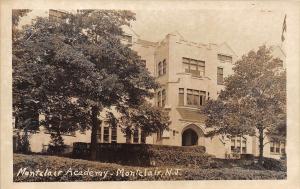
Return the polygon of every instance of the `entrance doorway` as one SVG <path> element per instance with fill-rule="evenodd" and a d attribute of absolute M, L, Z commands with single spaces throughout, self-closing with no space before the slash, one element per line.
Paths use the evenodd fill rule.
<path fill-rule="evenodd" d="M 196 132 L 192 129 L 188 129 L 184 131 L 182 135 L 182 146 L 193 146 L 198 145 L 198 136 Z"/>

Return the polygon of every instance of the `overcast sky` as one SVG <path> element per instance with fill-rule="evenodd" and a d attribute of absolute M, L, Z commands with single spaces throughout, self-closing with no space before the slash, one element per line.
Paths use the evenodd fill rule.
<path fill-rule="evenodd" d="M 263 44 L 272 45 L 281 45 L 281 36 L 284 13 L 265 10 L 181 10 L 136 10 L 136 21 L 132 23 L 132 27 L 135 32 L 140 35 L 141 40 L 142 39 L 153 41 L 159 41 L 163 39 L 167 33 L 178 31 L 186 40 L 204 43 L 219 43 L 227 42 L 237 54 L 239 56 L 248 52 L 249 50 L 254 49 Z M 47 17 L 48 13 L 46 10 L 33 10 L 27 17 L 22 20 L 22 23 L 27 23 L 33 18 L 38 15 Z"/>

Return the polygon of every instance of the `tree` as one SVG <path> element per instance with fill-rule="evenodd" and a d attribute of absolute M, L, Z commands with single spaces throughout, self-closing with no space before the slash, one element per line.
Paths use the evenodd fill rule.
<path fill-rule="evenodd" d="M 17 28 L 21 18 L 25 16 L 30 12 L 32 11 L 28 9 L 13 9 L 12 12 L 12 40 L 15 41 L 17 39 L 18 35 L 18 30 L 19 32 L 18 28 Z"/>
<path fill-rule="evenodd" d="M 265 137 L 269 137 L 270 140 L 284 140 L 286 135 L 286 72 L 283 68 L 282 61 L 277 58 L 273 58 L 271 54 L 271 49 L 261 45 L 257 52 L 251 51 L 235 63 L 234 74 L 225 79 L 225 89 L 220 94 L 217 100 L 210 100 L 202 111 L 207 115 L 206 126 L 211 129 L 209 135 L 225 134 L 230 136 L 239 135 L 244 135 L 257 136 L 259 139 L 259 163 L 262 164 L 263 160 L 263 149 L 265 145 Z"/>
<path fill-rule="evenodd" d="M 152 133 L 160 133 L 164 130 L 169 128 L 168 127 L 170 123 L 169 119 L 168 112 L 159 107 L 153 106 L 148 102 L 144 102 L 143 104 L 131 108 L 119 110 L 119 113 L 120 111 L 122 116 L 121 116 L 117 125 L 122 128 L 123 132 L 127 134 L 132 134 L 135 128 L 139 128 L 143 131 L 144 137 L 148 136 Z"/>
<path fill-rule="evenodd" d="M 27 109 L 26 113 L 24 112 L 22 112 L 17 120 L 22 120 L 24 124 L 25 125 L 26 125 L 24 132 L 24 133 L 17 132 L 16 134 L 17 140 L 17 151 L 19 152 L 28 153 L 31 151 L 30 147 L 28 131 L 29 130 L 33 129 L 29 127 L 33 127 L 36 125 L 28 124 L 32 122 L 32 120 L 30 119 L 23 119 L 25 118 L 24 115 L 32 114 L 31 115 L 30 117 L 33 118 L 34 116 L 33 112 L 28 109 Z M 27 14 L 32 11 L 28 9 L 13 9 L 12 12 L 12 41 L 13 45 L 14 43 L 17 39 L 19 36 L 20 32 L 18 28 L 18 24 L 19 24 L 21 18 L 27 15 Z M 15 122 L 18 123 L 18 121 Z"/>
<path fill-rule="evenodd" d="M 153 97 L 152 91 L 159 87 L 142 62 L 138 54 L 125 45 L 121 43 L 120 38 L 123 33 L 121 26 L 128 25 L 135 18 L 133 13 L 129 11 L 97 10 L 83 10 L 73 14 L 67 14 L 59 21 L 51 21 L 46 18 L 36 18 L 32 24 L 23 28 L 22 37 L 13 45 L 13 80 L 14 110 L 18 116 L 23 109 L 29 106 L 27 102 L 36 101 L 34 111 L 45 115 L 50 119 L 45 119 L 44 123 L 50 130 L 65 130 L 69 131 L 79 129 L 83 130 L 91 129 L 91 159 L 96 159 L 97 132 L 101 122 L 99 114 L 105 108 L 115 107 L 121 114 L 123 109 L 135 108 L 145 103 L 147 99 Z M 21 123 L 20 128 L 25 125 Z"/>

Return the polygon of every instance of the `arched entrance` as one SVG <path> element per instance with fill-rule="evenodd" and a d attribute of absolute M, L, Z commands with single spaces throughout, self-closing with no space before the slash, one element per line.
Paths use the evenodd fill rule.
<path fill-rule="evenodd" d="M 192 129 L 186 129 L 182 134 L 182 146 L 193 146 L 198 145 L 198 136 L 196 132 Z"/>

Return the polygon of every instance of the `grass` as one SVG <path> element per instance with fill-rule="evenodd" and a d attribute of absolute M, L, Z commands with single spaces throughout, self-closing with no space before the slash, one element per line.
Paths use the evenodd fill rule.
<path fill-rule="evenodd" d="M 286 179 L 286 172 L 281 171 L 261 170 L 246 169 L 241 167 L 225 168 L 218 168 L 214 169 L 210 168 L 173 166 L 147 167 L 126 166 L 112 163 L 104 163 L 63 157 L 40 155 L 34 155 L 14 154 L 14 177 L 13 175 L 14 182 L 49 182 L 58 181 L 62 182 L 71 181 L 115 181 L 154 180 L 263 180 Z M 31 171 L 41 171 L 34 173 Z M 177 173 L 176 169 L 180 169 Z M 81 173 L 83 175 L 76 175 Z M 61 170 L 60 174 L 57 173 Z"/>

